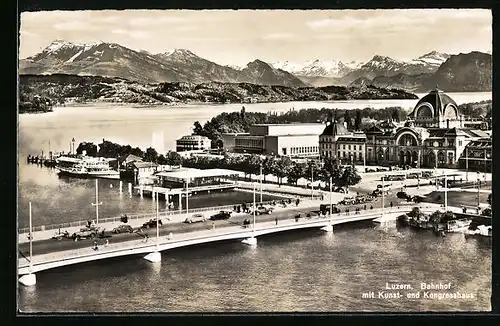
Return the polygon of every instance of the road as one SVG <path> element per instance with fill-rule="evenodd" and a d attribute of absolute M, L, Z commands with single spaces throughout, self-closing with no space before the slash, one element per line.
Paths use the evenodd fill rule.
<path fill-rule="evenodd" d="M 159 229 L 160 236 L 166 236 L 171 233 L 174 234 L 185 233 L 207 229 L 211 229 L 214 224 L 216 228 L 238 225 L 242 225 L 245 219 L 253 220 L 253 214 L 236 214 L 227 220 L 209 221 L 189 224 L 181 222 L 164 224 Z M 54 252 L 84 248 L 93 246 L 94 240 L 87 239 L 76 241 L 69 239 L 63 239 L 59 241 L 54 239 L 33 241 L 33 255 L 39 255 Z M 299 212 L 303 218 L 308 214 L 317 215 L 320 208 L 294 207 L 285 210 L 256 216 L 257 222 L 264 222 L 273 221 L 277 218 L 279 224 L 279 220 L 294 218 Z M 140 239 L 141 238 L 145 239 L 145 234 L 148 234 L 150 242 L 156 235 L 156 227 L 144 229 L 138 233 L 113 234 L 109 231 L 105 232 L 105 238 L 100 238 L 96 239 L 99 245 L 104 245 L 106 239 L 110 242 L 117 243 Z M 19 252 L 22 256 L 29 257 L 29 243 L 21 243 L 18 248 Z M 392 199 L 395 206 L 398 202 L 394 196 L 388 195 L 384 205 L 389 208 Z M 382 199 L 378 198 L 374 201 L 366 204 L 369 210 L 369 206 L 380 207 Z M 348 207 L 352 213 L 357 206 L 363 209 L 363 204 Z M 346 206 L 338 205 L 343 213 Z"/>

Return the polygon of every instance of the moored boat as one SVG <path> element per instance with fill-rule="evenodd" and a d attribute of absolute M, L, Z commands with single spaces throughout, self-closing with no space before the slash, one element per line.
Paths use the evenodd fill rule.
<path fill-rule="evenodd" d="M 452 220 L 448 221 L 445 228 L 446 232 L 466 232 L 469 228 L 471 221 L 470 219 L 460 219 L 458 220 Z"/>
<path fill-rule="evenodd" d="M 56 159 L 56 168 L 59 174 L 80 177 L 84 178 L 89 177 L 115 178 L 118 179 L 120 175 L 119 171 L 113 169 L 109 163 L 114 159 L 110 159 L 98 157 L 91 157 L 85 156 L 81 158 L 76 158 L 63 156 Z"/>

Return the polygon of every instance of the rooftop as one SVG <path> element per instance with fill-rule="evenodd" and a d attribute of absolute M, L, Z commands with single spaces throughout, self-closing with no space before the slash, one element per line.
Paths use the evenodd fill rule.
<path fill-rule="evenodd" d="M 178 170 L 170 172 L 161 172 L 156 174 L 157 176 L 161 176 L 183 180 L 196 178 L 211 177 L 218 177 L 236 175 L 240 175 L 242 172 L 233 170 L 225 169 L 205 169 L 205 170 L 189 168 L 182 168 Z"/>
<path fill-rule="evenodd" d="M 324 125 L 321 123 L 291 123 L 287 124 L 254 124 L 251 126 L 313 126 Z"/>

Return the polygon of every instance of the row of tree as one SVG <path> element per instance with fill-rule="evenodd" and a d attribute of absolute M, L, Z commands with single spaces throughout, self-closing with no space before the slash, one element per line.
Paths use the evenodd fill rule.
<path fill-rule="evenodd" d="M 194 156 L 183 159 L 182 165 L 186 167 L 206 169 L 209 168 L 222 168 L 236 170 L 245 173 L 245 178 L 252 174 L 259 175 L 262 171 L 263 180 L 266 181 L 266 176 L 271 175 L 277 177 L 279 186 L 283 183 L 285 177 L 288 184 L 297 185 L 299 179 L 304 178 L 310 182 L 314 180 L 321 180 L 329 187 L 330 177 L 333 182 L 332 186 L 341 187 L 356 185 L 362 180 L 354 166 L 341 166 L 337 160 L 331 158 L 327 158 L 322 162 L 315 160 L 311 160 L 306 163 L 300 162 L 296 162 L 285 156 L 270 156 L 262 157 L 258 155 L 230 155 L 226 154 L 223 158 L 214 158 L 202 156 Z"/>
<path fill-rule="evenodd" d="M 247 178 L 249 174 L 258 175 L 262 172 L 264 182 L 269 174 L 276 176 L 280 185 L 285 177 L 288 184 L 296 185 L 299 179 L 303 178 L 309 181 L 316 180 L 321 180 L 329 186 L 329 181 L 332 177 L 334 187 L 344 187 L 354 185 L 362 180 L 354 166 L 341 166 L 337 160 L 329 158 L 322 162 L 311 160 L 306 163 L 296 162 L 285 156 L 270 156 L 262 157 L 258 155 L 226 155 L 222 158 L 201 156 L 192 156 L 184 159 L 177 152 L 169 151 L 164 155 L 158 154 L 156 150 L 150 147 L 143 151 L 139 148 L 133 148 L 129 145 L 121 145 L 104 140 L 99 146 L 89 142 L 80 143 L 76 150 L 76 154 L 82 154 L 85 149 L 87 155 L 111 158 L 118 158 L 132 154 L 141 158 L 145 161 L 165 165 L 180 166 L 203 169 L 218 168 L 230 169 L 243 172 Z"/>

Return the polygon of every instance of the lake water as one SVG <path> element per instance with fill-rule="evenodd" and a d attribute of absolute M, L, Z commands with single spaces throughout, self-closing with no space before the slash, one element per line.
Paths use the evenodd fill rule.
<path fill-rule="evenodd" d="M 24 311 L 254 311 L 403 311 L 489 310 L 491 290 L 491 244 L 480 239 L 465 239 L 462 234 L 439 238 L 430 233 L 399 229 L 394 226 L 385 228 L 376 227 L 369 222 L 337 228 L 333 235 L 310 231 L 263 237 L 255 249 L 248 248 L 235 241 L 164 252 L 161 267 L 149 264 L 135 256 L 67 267 L 38 273 L 36 287 L 19 289 L 19 306 Z M 19 225 L 26 226 L 28 201 L 33 204 L 34 225 L 86 219 L 93 214 L 94 181 L 60 178 L 52 170 L 26 164 L 26 155 L 44 152 L 53 151 L 69 150 L 71 138 L 75 138 L 75 146 L 82 141 L 102 142 L 102 138 L 124 144 L 145 148 L 151 146 L 153 132 L 163 132 L 165 149 L 173 149 L 176 138 L 189 133 L 195 120 L 203 122 L 222 112 L 240 111 L 242 104 L 155 107 L 109 106 L 102 104 L 93 106 L 56 108 L 52 113 L 19 116 Z M 457 300 L 361 299 L 362 292 L 383 290 L 386 282 L 406 282 L 418 287 L 421 282 L 451 282 L 453 291 L 475 292 L 475 300 Z M 417 100 L 384 100 L 374 101 L 299 102 L 286 103 L 244 104 L 247 111 L 269 112 L 285 112 L 292 108 L 352 108 L 401 106 L 407 108 L 413 107 Z M 125 191 L 120 197 L 117 181 L 103 180 L 100 184 L 100 198 L 105 204 L 100 209 L 102 217 L 115 216 L 121 212 L 154 211 L 152 199 L 135 197 L 129 198 Z M 450 93 L 458 104 L 491 99 L 491 93 Z"/>

